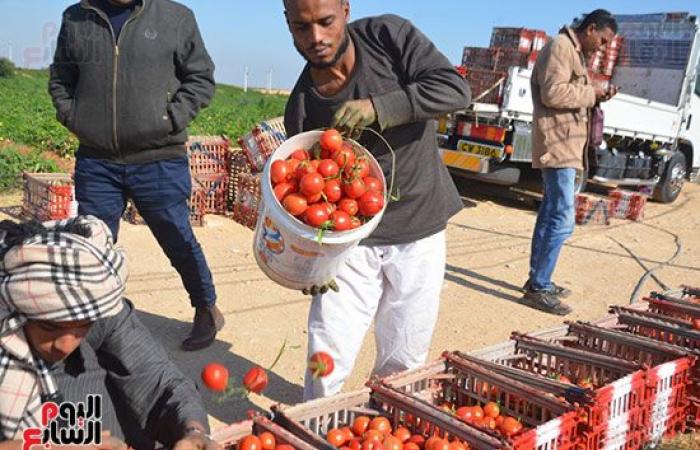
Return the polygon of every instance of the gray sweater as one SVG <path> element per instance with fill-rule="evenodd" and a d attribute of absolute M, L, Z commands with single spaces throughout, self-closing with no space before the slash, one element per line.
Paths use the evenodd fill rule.
<path fill-rule="evenodd" d="M 395 189 L 399 190 L 400 200 L 390 203 L 380 225 L 362 245 L 393 245 L 412 242 L 427 237 L 444 229 L 449 218 L 462 208 L 461 200 L 438 152 L 434 117 L 467 107 L 472 99 L 468 85 L 449 62 L 424 35 L 407 20 L 392 14 L 355 21 L 347 27 L 357 52 L 355 71 L 345 87 L 333 97 L 323 97 L 314 86 L 307 65 L 293 90 L 285 111 L 285 125 L 290 136 L 305 131 L 329 126 L 333 113 L 347 100 L 372 98 L 378 116 L 376 127 L 396 151 Z M 375 136 L 365 132 L 360 141 L 377 159 L 381 165 L 388 183 L 391 178 L 391 153 Z"/>

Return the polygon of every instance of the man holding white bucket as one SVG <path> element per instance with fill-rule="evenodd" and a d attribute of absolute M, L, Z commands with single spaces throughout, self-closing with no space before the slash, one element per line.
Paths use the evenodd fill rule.
<path fill-rule="evenodd" d="M 462 208 L 461 200 L 440 157 L 436 143 L 435 116 L 467 107 L 471 101 L 469 87 L 449 62 L 421 32 L 405 19 L 391 15 L 363 19 L 349 24 L 350 5 L 348 0 L 284 0 L 286 18 L 296 47 L 307 63 L 290 97 L 285 114 L 285 125 L 289 135 L 328 126 L 355 132 L 367 126 L 380 131 L 396 152 L 396 172 L 391 174 L 391 152 L 370 133 L 364 133 L 359 141 L 379 160 L 388 182 L 394 175 L 394 193 L 400 199 L 390 203 L 378 228 L 351 253 L 337 276 L 338 291 L 314 296 L 310 312 L 308 354 L 323 350 L 335 358 L 335 370 L 328 376 L 316 379 L 307 370 L 304 392 L 305 400 L 337 393 L 350 373 L 369 325 L 375 320 L 377 354 L 373 374 L 379 376 L 419 366 L 426 360 L 438 312 L 446 255 L 445 230 L 448 219 Z"/>

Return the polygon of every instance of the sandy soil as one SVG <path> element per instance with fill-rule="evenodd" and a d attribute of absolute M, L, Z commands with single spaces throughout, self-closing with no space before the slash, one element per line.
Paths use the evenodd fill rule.
<path fill-rule="evenodd" d="M 207 226 L 196 230 L 214 274 L 221 308 L 228 322 L 214 345 L 206 351 L 188 353 L 178 350 L 179 341 L 186 335 L 193 313 L 182 285 L 147 228 L 123 223 L 120 239 L 130 256 L 131 274 L 127 293 L 141 311 L 141 317 L 185 372 L 199 383 L 199 372 L 207 362 L 220 361 L 238 378 L 253 364 L 270 366 L 285 338 L 290 346 L 275 368 L 265 395 L 220 403 L 203 391 L 214 427 L 244 418 L 246 410 L 266 407 L 275 402 L 294 403 L 300 401 L 302 379 L 305 366 L 306 321 L 309 300 L 300 293 L 278 287 L 259 270 L 251 253 L 253 233 L 224 217 L 209 216 Z M 471 350 L 508 339 L 511 330 L 529 331 L 559 325 L 563 319 L 518 306 L 519 290 L 527 275 L 530 237 L 536 214 L 530 205 L 466 193 L 464 210 L 450 221 L 448 228 L 448 257 L 440 317 L 431 349 L 431 358 L 448 349 Z M 616 221 L 610 226 L 587 226 L 578 228 L 564 250 L 555 275 L 556 281 L 575 292 L 569 302 L 575 310 L 569 319 L 592 319 L 604 315 L 609 304 L 626 304 L 644 269 L 616 241 L 628 247 L 649 267 L 668 260 L 676 251 L 676 241 L 669 231 L 679 236 L 682 251 L 675 263 L 657 272 L 658 278 L 671 287 L 684 283 L 700 285 L 700 185 L 688 185 L 674 205 L 649 204 L 645 222 Z M 359 388 L 367 378 L 374 360 L 373 336 L 368 335 L 354 372 L 345 389 Z M 0 218 L 17 213 L 22 194 L 0 195 Z M 643 293 L 660 287 L 650 279 L 645 285 Z"/>

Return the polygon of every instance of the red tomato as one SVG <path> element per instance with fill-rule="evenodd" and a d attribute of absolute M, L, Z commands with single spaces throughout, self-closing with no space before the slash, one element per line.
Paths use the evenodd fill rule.
<path fill-rule="evenodd" d="M 356 199 L 362 196 L 367 190 L 365 185 L 362 179 L 357 178 L 350 181 L 345 181 L 342 186 L 344 194 L 348 197 L 352 199 Z"/>
<path fill-rule="evenodd" d="M 228 370 L 223 365 L 216 363 L 210 363 L 203 368 L 201 375 L 201 377 L 204 383 L 211 391 L 222 392 L 227 388 L 229 375 Z"/>
<path fill-rule="evenodd" d="M 355 229 L 361 227 L 363 224 L 361 220 L 355 216 L 351 216 L 351 229 Z"/>
<path fill-rule="evenodd" d="M 307 196 L 306 195 L 307 202 L 309 205 L 320 202 L 322 198 L 322 194 L 320 193 L 316 193 L 318 194 Z"/>
<path fill-rule="evenodd" d="M 365 440 L 362 445 L 361 450 L 383 450 L 383 447 L 380 440 Z"/>
<path fill-rule="evenodd" d="M 345 444 L 346 438 L 344 432 L 339 429 L 335 428 L 330 430 L 329 430 L 326 436 L 326 440 L 334 446 L 336 447 L 340 447 Z"/>
<path fill-rule="evenodd" d="M 312 196 L 321 193 L 323 190 L 325 183 L 321 174 L 315 172 L 304 175 L 299 182 L 299 188 L 300 192 L 306 196 Z"/>
<path fill-rule="evenodd" d="M 394 432 L 393 435 L 403 443 L 407 442 L 410 438 L 411 437 L 411 433 L 407 428 L 399 426 Z"/>
<path fill-rule="evenodd" d="M 305 175 L 310 174 L 316 173 L 316 170 L 311 162 L 312 161 L 304 160 L 299 163 L 296 170 L 295 174 L 297 179 L 301 180 Z"/>
<path fill-rule="evenodd" d="M 274 193 L 276 197 L 281 204 L 285 197 L 290 194 L 296 192 L 296 187 L 288 182 L 282 182 L 274 187 Z"/>
<path fill-rule="evenodd" d="M 564 375 L 558 374 L 560 375 L 555 376 L 555 380 L 557 380 L 560 382 L 568 384 L 573 384 L 573 383 L 570 378 Z"/>
<path fill-rule="evenodd" d="M 377 178 L 369 176 L 363 178 L 363 180 L 366 186 L 367 190 L 371 191 L 375 191 L 381 193 L 383 193 L 383 185 L 381 181 Z"/>
<path fill-rule="evenodd" d="M 351 450 L 361 450 L 362 443 L 360 438 L 354 438 L 349 441 L 348 446 Z"/>
<path fill-rule="evenodd" d="M 424 448 L 424 445 L 426 440 L 424 436 L 417 434 L 415 434 L 410 437 L 409 442 L 412 443 L 416 444 L 419 448 Z"/>
<path fill-rule="evenodd" d="M 429 450 L 449 450 L 449 443 L 446 439 L 438 438 L 433 443 Z M 427 446 L 427 441 L 426 443 L 426 448 Z"/>
<path fill-rule="evenodd" d="M 281 160 L 276 160 L 271 164 L 270 171 L 270 176 L 273 183 L 276 184 L 281 183 L 287 181 L 290 174 L 289 169 L 285 161 Z"/>
<path fill-rule="evenodd" d="M 484 406 L 483 411 L 485 416 L 487 417 L 494 418 L 494 419 L 500 415 L 500 408 L 498 404 L 494 402 L 489 402 Z"/>
<path fill-rule="evenodd" d="M 369 425 L 370 421 L 369 417 L 365 416 L 359 416 L 354 419 L 351 429 L 356 436 L 363 436 Z"/>
<path fill-rule="evenodd" d="M 262 444 L 260 440 L 257 436 L 252 435 L 248 435 L 241 440 L 239 444 L 239 450 L 262 450 Z"/>
<path fill-rule="evenodd" d="M 363 441 L 372 441 L 381 442 L 383 438 L 383 437 L 382 433 L 377 430 L 371 429 L 369 429 L 362 435 Z"/>
<path fill-rule="evenodd" d="M 360 178 L 364 178 L 368 176 L 370 171 L 369 161 L 365 158 L 357 158 L 352 166 L 346 165 L 344 169 L 344 174 L 347 178 L 351 178 L 355 177 Z"/>
<path fill-rule="evenodd" d="M 307 200 L 304 196 L 297 194 L 293 193 L 286 196 L 283 201 L 283 206 L 288 212 L 294 216 L 299 216 L 305 212 L 308 206 Z"/>
<path fill-rule="evenodd" d="M 418 444 L 409 441 L 409 442 L 404 443 L 403 450 L 421 450 L 421 448 Z"/>
<path fill-rule="evenodd" d="M 389 436 L 386 436 L 382 444 L 385 450 L 402 450 L 403 448 L 403 443 L 397 438 L 391 435 L 387 435 Z"/>
<path fill-rule="evenodd" d="M 456 441 L 451 442 L 448 447 L 448 450 L 467 450 L 467 447 L 459 441 L 455 440 Z"/>
<path fill-rule="evenodd" d="M 700 318 L 695 318 L 693 319 L 691 324 L 693 329 L 696 330 L 700 330 Z"/>
<path fill-rule="evenodd" d="M 308 151 L 304 149 L 298 149 L 292 153 L 290 157 L 293 159 L 299 160 L 300 161 L 305 160 L 309 160 L 310 156 Z"/>
<path fill-rule="evenodd" d="M 392 429 L 391 428 L 391 424 L 387 418 L 382 416 L 377 416 L 370 421 L 369 427 L 370 429 L 379 431 L 382 435 L 386 435 L 391 433 Z"/>
<path fill-rule="evenodd" d="M 327 206 L 317 203 L 309 206 L 306 211 L 305 218 L 306 223 L 311 226 L 315 228 L 319 228 L 329 220 L 329 214 Z"/>
<path fill-rule="evenodd" d="M 261 393 L 267 386 L 268 382 L 268 377 L 266 371 L 260 367 L 256 366 L 250 369 L 245 375 L 243 379 L 243 385 L 249 392 L 253 392 L 257 394 Z"/>
<path fill-rule="evenodd" d="M 343 144 L 343 138 L 337 130 L 333 129 L 328 130 L 324 131 L 320 138 L 320 144 L 322 148 L 328 150 L 332 152 L 337 150 L 341 148 Z"/>
<path fill-rule="evenodd" d="M 503 421 L 500 425 L 500 429 L 501 433 L 507 437 L 510 437 L 520 432 L 523 427 L 521 423 L 516 419 L 512 417 L 505 417 Z"/>
<path fill-rule="evenodd" d="M 330 159 L 323 159 L 319 164 L 317 171 L 325 178 L 330 178 L 338 176 L 340 170 L 338 164 L 334 160 Z"/>
<path fill-rule="evenodd" d="M 342 198 L 338 203 L 338 209 L 343 211 L 347 213 L 351 216 L 356 216 L 359 211 L 359 206 L 357 200 L 346 198 Z"/>
<path fill-rule="evenodd" d="M 332 158 L 338 165 L 341 169 L 345 170 L 345 168 L 354 164 L 356 157 L 354 152 L 351 146 L 347 145 L 343 145 L 343 147 L 336 151 L 332 154 Z"/>
<path fill-rule="evenodd" d="M 466 407 L 461 407 L 456 410 L 455 414 L 457 418 L 463 421 L 468 422 L 472 421 L 475 417 L 474 414 L 473 409 L 474 408 L 465 406 Z"/>
<path fill-rule="evenodd" d="M 367 217 L 371 217 L 377 214 L 381 211 L 384 206 L 384 199 L 382 195 L 376 191 L 367 191 L 358 199 L 359 211 L 361 215 Z"/>
<path fill-rule="evenodd" d="M 435 436 L 429 438 L 425 441 L 424 446 L 425 450 L 434 450 L 434 447 L 439 444 L 439 442 L 443 440 L 442 438 Z"/>
<path fill-rule="evenodd" d="M 482 408 L 478 405 L 476 405 L 472 407 L 473 409 L 474 417 L 478 418 L 479 419 L 483 419 L 484 417 L 484 412 Z"/>
<path fill-rule="evenodd" d="M 301 161 L 296 159 L 289 159 L 285 161 L 285 163 L 288 168 L 288 172 L 290 177 L 292 177 L 296 176 L 296 173 L 299 165 Z"/>
<path fill-rule="evenodd" d="M 329 215 L 333 214 L 336 210 L 337 208 L 335 204 L 334 203 L 326 202 L 322 202 L 321 205 L 324 206 Z"/>
<path fill-rule="evenodd" d="M 333 229 L 336 231 L 345 231 L 350 230 L 352 225 L 351 222 L 351 217 L 346 212 L 337 210 L 339 211 L 334 211 L 331 215 L 330 219 L 333 225 Z"/>
<path fill-rule="evenodd" d="M 343 431 L 346 441 L 346 443 L 350 443 L 355 437 L 353 432 L 352 432 L 351 428 L 346 426 L 341 428 L 341 431 Z"/>
<path fill-rule="evenodd" d="M 328 376 L 333 372 L 334 368 L 334 361 L 332 357 L 326 352 L 321 351 L 313 354 L 310 359 L 308 365 L 309 370 L 310 370 L 315 378 Z"/>
<path fill-rule="evenodd" d="M 262 450 L 274 450 L 276 446 L 276 439 L 274 435 L 270 432 L 263 432 L 258 436 L 261 442 Z"/>
<path fill-rule="evenodd" d="M 342 195 L 341 181 L 338 179 L 331 179 L 326 181 L 325 182 L 323 192 L 328 202 L 335 203 L 341 199 Z"/>

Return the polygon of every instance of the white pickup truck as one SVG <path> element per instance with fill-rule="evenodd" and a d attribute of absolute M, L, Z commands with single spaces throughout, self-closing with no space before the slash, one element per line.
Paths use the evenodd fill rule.
<path fill-rule="evenodd" d="M 667 203 L 673 202 L 681 191 L 686 178 L 697 180 L 700 174 L 700 24 L 695 16 L 683 14 L 670 20 L 666 14 L 635 16 L 619 16 L 620 35 L 634 43 L 634 57 L 643 64 L 627 64 L 616 67 L 612 81 L 621 92 L 602 106 L 605 113 L 604 142 L 598 152 L 598 158 L 581 174 L 579 186 L 582 190 L 588 180 L 619 186 L 647 186 L 652 189 L 656 200 Z M 518 183 L 522 170 L 530 167 L 532 150 L 530 134 L 533 110 L 530 83 L 531 70 L 512 66 L 503 81 L 501 100 L 498 104 L 475 102 L 467 109 L 452 116 L 452 132 L 438 136 L 444 162 L 454 175 L 474 177 L 487 182 L 508 185 Z M 647 25 L 634 26 L 635 20 L 644 21 Z M 663 36 L 663 44 L 658 40 L 658 36 Z"/>

